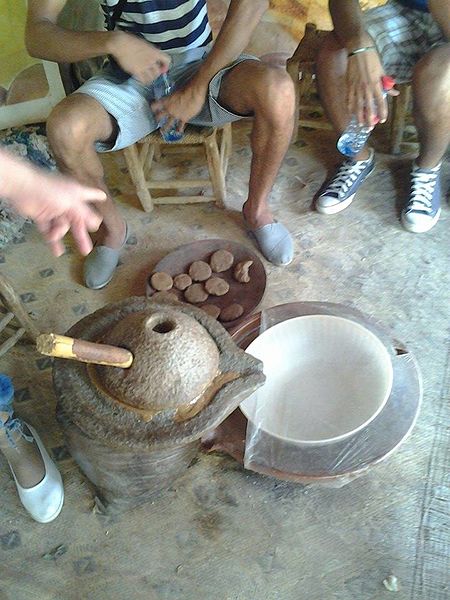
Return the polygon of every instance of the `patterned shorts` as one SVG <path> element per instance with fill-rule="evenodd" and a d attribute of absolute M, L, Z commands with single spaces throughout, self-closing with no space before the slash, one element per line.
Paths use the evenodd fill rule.
<path fill-rule="evenodd" d="M 386 74 L 393 76 L 398 83 L 406 82 L 411 80 L 415 64 L 432 48 L 445 43 L 445 38 L 442 31 L 429 13 L 409 8 L 394 0 L 390 0 L 384 5 L 363 12 L 366 29 L 373 39 L 381 57 Z"/>
<path fill-rule="evenodd" d="M 119 68 L 112 65 L 108 65 L 74 92 L 86 94 L 96 99 L 117 122 L 118 132 L 116 139 L 110 144 L 97 141 L 96 148 L 97 152 L 104 152 L 122 149 L 129 146 L 157 129 L 158 125 L 150 108 L 151 102 L 155 99 L 152 84 L 146 86 L 141 84 Z M 251 55 L 241 55 L 237 60 L 227 67 L 219 71 L 210 81 L 208 94 L 201 112 L 190 122 L 195 125 L 210 126 L 217 126 L 243 118 L 229 111 L 218 102 L 222 80 L 225 74 L 236 65 L 247 60 L 259 60 Z M 169 70 L 170 77 L 176 87 L 182 87 L 197 71 L 203 60 L 198 60 L 185 64 L 177 64 Z"/>

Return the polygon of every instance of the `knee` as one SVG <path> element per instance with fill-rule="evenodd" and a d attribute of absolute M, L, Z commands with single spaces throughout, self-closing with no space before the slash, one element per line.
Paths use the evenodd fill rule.
<path fill-rule="evenodd" d="M 64 100 L 54 108 L 47 120 L 46 128 L 48 140 L 53 152 L 58 156 L 64 156 L 77 149 L 83 148 L 88 144 L 93 144 L 91 129 L 92 129 L 82 112 L 71 106 L 70 102 L 66 102 L 69 98 Z"/>
<path fill-rule="evenodd" d="M 267 67 L 263 75 L 259 78 L 257 94 L 257 103 L 259 110 L 264 112 L 269 115 L 275 120 L 284 120 L 293 116 L 295 108 L 295 92 L 294 83 L 291 78 L 283 68 Z"/>

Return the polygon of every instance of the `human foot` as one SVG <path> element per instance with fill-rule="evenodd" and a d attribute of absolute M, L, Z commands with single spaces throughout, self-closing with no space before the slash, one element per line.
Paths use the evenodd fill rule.
<path fill-rule="evenodd" d="M 255 241 L 261 252 L 268 261 L 278 266 L 284 266 L 289 264 L 293 259 L 293 241 L 291 235 L 284 225 L 274 220 L 269 210 L 261 211 L 256 213 L 249 210 L 246 202 L 243 207 L 243 217 L 249 234 Z"/>
<path fill-rule="evenodd" d="M 128 230 L 127 225 L 124 221 L 124 230 L 122 233 L 121 242 L 117 246 L 117 234 L 113 233 L 103 236 L 102 243 L 97 243 L 92 251 L 85 260 L 84 265 L 84 279 L 86 287 L 93 289 L 100 289 L 106 286 L 111 280 L 120 258 L 120 253 L 126 242 L 128 237 Z M 112 247 L 108 244 L 114 244 Z"/>
<path fill-rule="evenodd" d="M 2 423 L 1 448 L 6 457 L 16 484 L 19 497 L 24 507 L 35 521 L 42 523 L 46 523 L 55 519 L 59 514 L 62 508 L 64 499 L 64 491 L 61 476 L 55 465 L 49 456 L 36 431 L 30 426 L 18 418 L 10 418 L 6 423 Z M 6 449 L 5 438 L 8 443 Z"/>

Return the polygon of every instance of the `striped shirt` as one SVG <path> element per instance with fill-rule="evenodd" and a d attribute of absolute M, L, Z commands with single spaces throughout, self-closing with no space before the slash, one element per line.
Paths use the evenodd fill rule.
<path fill-rule="evenodd" d="M 157 47 L 170 54 L 179 54 L 191 49 L 206 46 L 212 42 L 212 34 L 208 19 L 206 0 L 135 0 L 126 2 L 123 11 L 116 24 L 116 28 L 125 31 L 140 35 Z M 105 15 L 112 14 L 118 0 L 103 0 L 102 7 Z"/>

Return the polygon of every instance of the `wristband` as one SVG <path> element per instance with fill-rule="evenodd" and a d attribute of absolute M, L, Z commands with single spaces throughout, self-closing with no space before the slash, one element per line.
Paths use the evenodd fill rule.
<path fill-rule="evenodd" d="M 363 52 L 371 50 L 377 50 L 376 46 L 372 45 L 373 46 L 368 46 L 357 48 L 348 53 L 348 57 L 350 57 Z"/>

